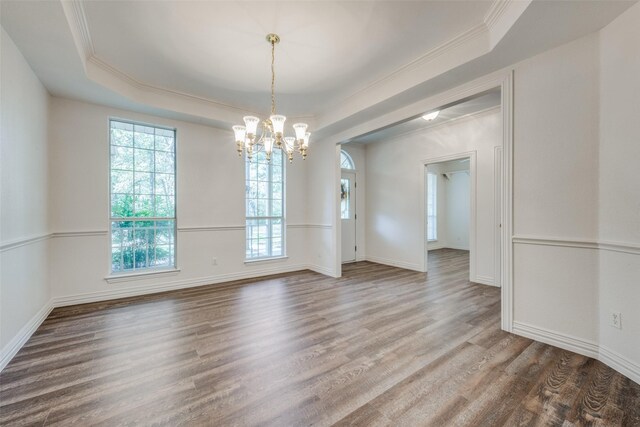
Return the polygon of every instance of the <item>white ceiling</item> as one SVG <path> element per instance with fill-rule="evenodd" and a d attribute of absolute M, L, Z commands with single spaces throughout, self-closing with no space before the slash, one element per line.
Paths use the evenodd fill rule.
<path fill-rule="evenodd" d="M 48 90 L 55 95 L 223 127 L 239 122 L 245 113 L 269 113 L 270 45 L 263 39 L 268 32 L 278 32 L 283 39 L 276 49 L 276 84 L 278 111 L 294 119 L 303 117 L 319 135 L 333 134 L 415 101 L 445 90 L 601 28 L 629 7 L 635 1 L 598 1 L 580 2 L 516 0 L 468 1 L 288 1 L 231 2 L 217 1 L 149 1 L 69 0 L 33 1 L 3 0 L 0 4 L 0 21 Z"/>
<path fill-rule="evenodd" d="M 268 108 L 270 84 L 270 46 L 265 39 L 266 33 L 277 32 L 282 40 L 276 47 L 276 79 L 278 98 L 286 110 L 295 110 L 304 115 L 316 114 L 324 108 L 327 101 L 351 94 L 470 28 L 481 23 L 491 3 L 487 1 L 411 2 L 190 2 L 91 1 L 83 4 L 96 56 L 110 65 L 136 79 L 151 85 L 202 96 L 247 109 Z"/>

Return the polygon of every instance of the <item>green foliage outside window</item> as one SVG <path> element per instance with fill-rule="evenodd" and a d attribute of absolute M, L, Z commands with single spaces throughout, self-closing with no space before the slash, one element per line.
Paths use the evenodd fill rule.
<path fill-rule="evenodd" d="M 117 121 L 111 121 L 111 168 L 112 268 L 113 272 L 174 265 L 175 203 L 175 136 L 173 130 L 164 129 Z"/>

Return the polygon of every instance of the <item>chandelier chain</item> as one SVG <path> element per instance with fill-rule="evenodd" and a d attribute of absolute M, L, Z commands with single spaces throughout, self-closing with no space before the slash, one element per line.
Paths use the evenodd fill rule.
<path fill-rule="evenodd" d="M 275 69 L 274 65 L 275 59 L 275 41 L 271 40 L 272 49 L 271 56 L 271 70 L 272 74 L 271 87 L 271 99 L 272 103 L 271 108 L 271 114 L 274 115 L 275 113 Z"/>
<path fill-rule="evenodd" d="M 309 126 L 305 123 L 296 123 L 292 125 L 296 136 L 285 136 L 284 130 L 285 116 L 276 114 L 275 83 L 275 45 L 280 42 L 280 38 L 277 34 L 271 33 L 266 35 L 266 39 L 271 45 L 271 115 L 263 119 L 253 116 L 247 116 L 243 118 L 245 125 L 237 125 L 233 127 L 237 151 L 240 156 L 246 151 L 246 157 L 250 162 L 254 155 L 264 153 L 264 157 L 268 163 L 275 148 L 287 155 L 289 162 L 292 162 L 294 152 L 297 148 L 303 159 L 306 159 L 309 145 L 310 132 L 306 132 Z"/>

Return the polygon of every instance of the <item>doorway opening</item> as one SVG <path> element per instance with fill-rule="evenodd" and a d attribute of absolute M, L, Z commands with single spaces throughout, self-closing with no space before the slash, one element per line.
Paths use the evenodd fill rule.
<path fill-rule="evenodd" d="M 426 207 L 426 240 L 427 263 L 429 254 L 434 255 L 431 261 L 436 262 L 453 257 L 459 260 L 463 260 L 469 270 L 469 281 L 475 281 L 475 266 L 471 267 L 471 260 L 476 260 L 476 245 L 471 245 L 471 236 L 475 236 L 475 189 L 471 185 L 475 180 L 475 156 L 472 152 L 469 156 L 425 164 L 426 174 L 425 193 Z M 472 155 L 474 162 L 474 179 L 471 178 L 471 167 Z"/>
<path fill-rule="evenodd" d="M 504 330 L 511 332 L 513 320 L 513 253 L 512 188 L 513 184 L 512 89 L 512 73 L 497 73 L 478 80 L 472 85 L 456 88 L 416 103 L 411 108 L 388 114 L 354 130 L 352 135 L 346 131 L 337 140 L 336 158 L 340 157 L 340 148 L 355 146 L 365 151 L 362 167 L 366 167 L 366 176 L 357 177 L 368 189 L 360 195 L 367 198 L 365 204 L 361 199 L 364 233 L 362 237 L 364 260 L 427 273 L 429 269 L 429 245 L 428 232 L 427 205 L 428 165 L 447 161 L 468 159 L 469 214 L 468 221 L 468 267 L 469 281 L 501 288 L 501 323 Z M 338 205 L 336 240 L 341 238 L 343 225 Z M 341 170 L 337 164 L 336 183 L 340 194 Z M 336 254 L 336 270 L 340 272 L 340 262 L 347 257 Z M 436 242 L 432 242 L 432 251 L 437 249 Z M 432 274 L 439 275 L 437 267 Z M 466 239 L 459 237 L 458 244 Z"/>
<path fill-rule="evenodd" d="M 341 232 L 341 263 L 348 263 L 355 262 L 357 258 L 357 234 L 358 230 L 357 223 L 357 171 L 352 157 L 348 152 L 342 149 L 340 153 L 341 178 L 340 181 L 340 210 Z"/>

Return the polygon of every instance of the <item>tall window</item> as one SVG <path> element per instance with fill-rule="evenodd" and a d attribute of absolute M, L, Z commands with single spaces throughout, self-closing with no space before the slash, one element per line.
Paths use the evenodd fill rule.
<path fill-rule="evenodd" d="M 155 268 L 175 267 L 175 245 L 176 225 L 175 202 L 175 130 L 116 120 L 110 120 L 110 148 L 111 252 L 111 272 L 124 272 Z"/>
<path fill-rule="evenodd" d="M 437 174 L 427 173 L 427 240 L 432 241 L 437 240 Z"/>
<path fill-rule="evenodd" d="M 246 159 L 245 173 L 246 177 L 246 260 L 284 256 L 285 252 L 284 243 L 284 186 L 285 181 L 283 159 L 283 151 L 274 149 L 270 162 L 267 161 L 264 150 L 254 155 L 252 160 Z"/>

